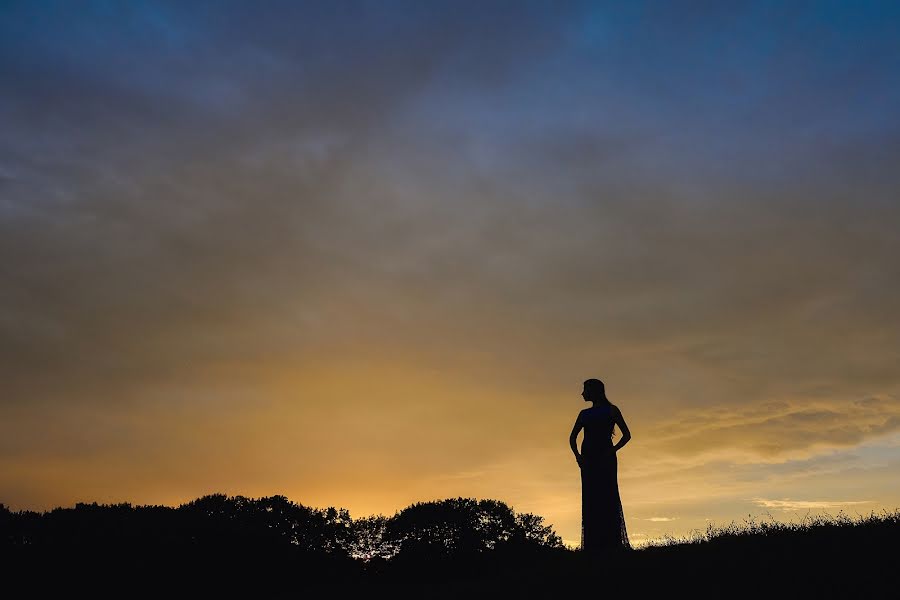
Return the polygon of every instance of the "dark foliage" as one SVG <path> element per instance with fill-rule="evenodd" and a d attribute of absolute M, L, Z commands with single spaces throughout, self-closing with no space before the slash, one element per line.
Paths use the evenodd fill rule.
<path fill-rule="evenodd" d="M 136 578 L 151 586 L 173 578 L 231 589 L 243 585 L 258 591 L 315 586 L 354 585 L 365 578 L 401 576 L 426 564 L 446 570 L 449 565 L 473 564 L 488 554 L 496 555 L 563 548 L 559 538 L 537 515 L 517 514 L 503 502 L 462 498 L 415 504 L 391 517 L 379 516 L 352 520 L 346 509 L 316 509 L 294 503 L 282 496 L 258 498 L 212 494 L 177 507 L 83 504 L 42 513 L 27 511 L 13 513 L 0 504 L 0 547 L 8 559 L 25 573 L 48 565 L 72 571 L 77 579 L 97 565 L 106 565 L 109 578 Z M 148 570 L 159 576 L 148 577 Z"/>
<path fill-rule="evenodd" d="M 549 526 L 544 525 L 542 517 L 527 513 L 517 514 L 505 503 L 494 500 L 477 500 L 469 498 L 456 498 L 411 505 L 380 524 L 381 561 L 371 561 L 366 565 L 368 573 L 378 575 L 387 580 L 439 580 L 451 577 L 466 579 L 477 579 L 505 569 L 522 561 L 555 552 L 566 552 L 560 539 Z"/>
<path fill-rule="evenodd" d="M 414 504 L 389 517 L 377 516 L 353 520 L 345 510 L 308 508 L 279 496 L 256 499 L 213 494 L 177 507 L 85 504 L 45 512 L 12 512 L 0 503 L 0 547 L 6 574 L 4 592 L 25 588 L 37 596 L 88 591 L 93 597 L 151 594 L 173 596 L 195 594 L 295 596 L 299 593 L 404 597 L 557 597 L 567 594 L 688 594 L 692 597 L 781 597 L 892 596 L 899 582 L 893 560 L 900 530 L 900 512 L 851 519 L 845 516 L 811 519 L 798 524 L 749 521 L 640 549 L 592 557 L 563 547 L 558 536 L 536 515 L 518 514 L 501 501 L 460 498 Z"/>
<path fill-rule="evenodd" d="M 347 552 L 353 523 L 346 510 L 309 508 L 278 496 L 255 499 L 214 493 L 175 508 L 160 506 L 78 504 L 73 508 L 58 508 L 45 513 L 0 511 L 0 537 L 8 563 L 16 566 L 20 573 L 47 584 L 56 580 L 93 581 L 95 585 L 132 579 L 164 592 L 174 580 L 188 582 L 204 589 L 214 586 L 227 589 L 242 585 L 260 590 L 302 585 L 338 578 L 349 581 L 363 571 Z M 33 574 L 52 564 L 55 579 L 43 580 Z"/>
<path fill-rule="evenodd" d="M 466 498 L 458 498 L 432 502 L 418 503 L 404 509 L 387 522 L 386 537 L 391 547 L 397 547 L 397 558 L 426 557 L 430 560 L 450 557 L 462 554 L 474 554 L 511 548 L 519 549 L 531 546 L 562 548 L 561 539 L 548 527 L 543 526 L 541 518 L 530 514 L 516 515 L 510 507 L 496 500 L 477 500 Z"/>

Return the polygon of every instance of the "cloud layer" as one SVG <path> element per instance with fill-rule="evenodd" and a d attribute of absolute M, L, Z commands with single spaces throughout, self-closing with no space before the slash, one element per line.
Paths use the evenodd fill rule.
<path fill-rule="evenodd" d="M 900 426 L 900 251 L 897 161 L 900 157 L 898 11 L 884 6 L 714 9 L 549 4 L 273 3 L 265 10 L 238 2 L 59 6 L 12 2 L 0 20 L 0 240 L 0 501 L 16 506 L 50 506 L 81 499 L 177 502 L 206 492 L 285 493 L 305 503 L 349 505 L 356 512 L 390 511 L 416 499 L 470 493 L 507 499 L 551 518 L 568 540 L 578 532 L 578 481 L 565 443 L 585 377 L 601 376 L 636 436 L 622 458 L 623 493 L 637 520 L 665 513 L 687 528 L 695 518 L 742 512 L 752 498 L 825 498 L 850 471 L 866 502 L 900 502 L 900 491 L 875 480 L 896 467 L 896 449 L 888 444 L 863 461 L 852 452 L 893 438 Z"/>

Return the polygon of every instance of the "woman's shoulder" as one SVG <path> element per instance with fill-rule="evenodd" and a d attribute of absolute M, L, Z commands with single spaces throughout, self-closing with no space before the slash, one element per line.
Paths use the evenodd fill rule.
<path fill-rule="evenodd" d="M 579 414 L 580 417 L 590 417 L 605 418 L 611 415 L 615 415 L 619 412 L 617 407 L 611 404 L 605 404 L 584 408 Z"/>

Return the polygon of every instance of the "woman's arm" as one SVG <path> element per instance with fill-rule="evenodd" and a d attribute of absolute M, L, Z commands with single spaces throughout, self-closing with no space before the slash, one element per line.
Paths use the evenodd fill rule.
<path fill-rule="evenodd" d="M 579 467 L 581 466 L 581 456 L 578 450 L 577 443 L 577 436 L 583 428 L 582 413 L 580 412 L 573 427 L 569 440 L 570 446 L 574 454 Z"/>
<path fill-rule="evenodd" d="M 624 419 L 620 410 L 616 407 L 614 407 L 613 416 L 614 423 L 618 426 L 622 434 L 622 436 L 618 442 L 613 447 L 614 451 L 618 451 L 630 441 L 631 437 L 630 431 Z"/>

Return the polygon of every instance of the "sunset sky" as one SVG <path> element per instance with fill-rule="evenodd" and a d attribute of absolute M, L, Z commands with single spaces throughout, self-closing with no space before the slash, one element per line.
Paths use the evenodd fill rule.
<path fill-rule="evenodd" d="M 208 493 L 285 496 L 309 506 L 346 506 L 355 517 L 396 511 L 416 501 L 462 496 L 493 498 L 544 517 L 570 545 L 580 537 L 580 478 L 568 442 L 584 378 L 599 377 L 630 426 L 634 439 L 619 455 L 619 481 L 627 524 L 633 543 L 759 515 L 789 521 L 822 510 L 855 514 L 900 507 L 900 2 L 873 2 L 61 2 L 21 1 L 0 4 L 0 501 L 13 509 L 46 509 L 81 501 L 177 504 Z"/>

